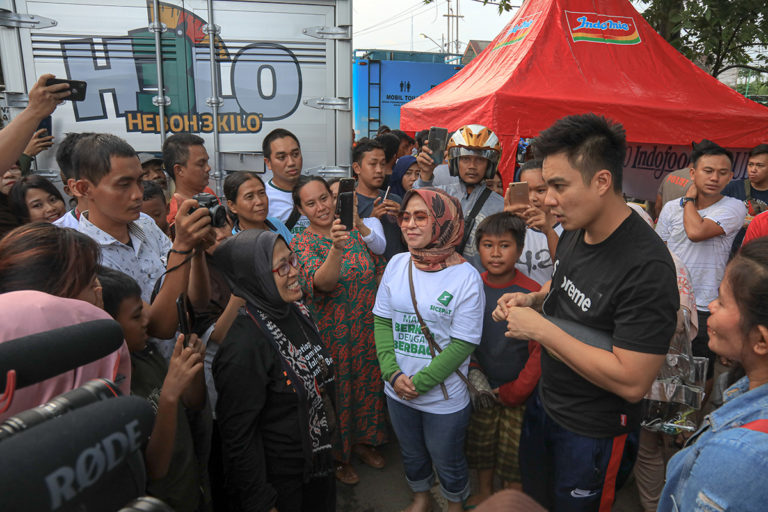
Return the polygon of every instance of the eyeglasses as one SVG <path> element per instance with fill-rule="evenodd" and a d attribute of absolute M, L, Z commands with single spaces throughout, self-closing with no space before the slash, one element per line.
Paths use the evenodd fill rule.
<path fill-rule="evenodd" d="M 295 253 L 291 252 L 287 260 L 281 264 L 276 268 L 272 269 L 272 273 L 277 273 L 279 277 L 284 277 L 288 275 L 291 268 L 298 268 L 299 264 L 299 260 L 297 255 Z"/>
<path fill-rule="evenodd" d="M 401 226 L 410 224 L 412 218 L 417 227 L 425 227 L 429 222 L 429 212 L 424 210 L 420 210 L 412 212 L 401 210 L 398 214 L 398 221 Z"/>

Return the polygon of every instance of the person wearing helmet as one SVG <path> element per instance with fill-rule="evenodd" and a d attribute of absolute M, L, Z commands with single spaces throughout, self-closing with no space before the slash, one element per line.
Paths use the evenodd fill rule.
<path fill-rule="evenodd" d="M 504 201 L 501 196 L 492 192 L 485 184 L 485 180 L 493 177 L 497 170 L 501 154 L 501 147 L 498 136 L 484 125 L 471 124 L 460 127 L 450 138 L 447 147 L 450 174 L 459 178 L 459 183 L 435 186 L 459 199 L 465 219 L 465 230 L 462 242 L 457 249 L 479 272 L 484 270 L 481 264 L 475 241 L 477 227 L 483 219 L 494 213 L 501 212 L 504 207 Z M 433 186 L 435 165 L 426 142 L 417 158 L 420 170 L 420 178 L 414 183 L 414 188 Z"/>

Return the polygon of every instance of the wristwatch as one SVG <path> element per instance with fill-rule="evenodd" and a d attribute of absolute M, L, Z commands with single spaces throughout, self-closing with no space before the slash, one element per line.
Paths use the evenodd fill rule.
<path fill-rule="evenodd" d="M 680 207 L 684 207 L 686 203 L 695 201 L 695 199 L 690 197 L 685 197 L 685 196 L 680 198 Z"/>

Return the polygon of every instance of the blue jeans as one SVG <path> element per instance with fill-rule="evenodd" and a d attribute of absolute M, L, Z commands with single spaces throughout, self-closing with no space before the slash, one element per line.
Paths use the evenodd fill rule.
<path fill-rule="evenodd" d="M 387 398 L 388 407 L 392 424 L 400 445 L 407 481 L 413 492 L 428 492 L 434 483 L 433 463 L 439 477 L 442 494 L 448 501 L 461 502 L 469 496 L 470 489 L 467 462 L 464 453 L 466 432 L 471 413 L 471 405 L 458 412 L 447 414 L 433 414 L 420 411 Z"/>
<path fill-rule="evenodd" d="M 615 496 L 617 475 L 625 450 L 626 433 L 617 437 L 593 438 L 580 435 L 563 428 L 548 416 L 541 403 L 537 388 L 527 402 L 520 442 L 519 455 L 521 478 L 524 492 L 535 499 L 548 510 L 555 512 L 610 512 Z"/>

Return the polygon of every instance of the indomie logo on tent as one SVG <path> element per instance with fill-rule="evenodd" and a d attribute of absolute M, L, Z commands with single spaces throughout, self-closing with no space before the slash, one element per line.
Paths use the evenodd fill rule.
<path fill-rule="evenodd" d="M 524 17 L 519 20 L 514 22 L 512 26 L 493 48 L 494 51 L 499 48 L 517 43 L 525 38 L 531 30 L 540 13 L 538 12 Z"/>
<path fill-rule="evenodd" d="M 565 11 L 566 18 L 573 42 L 592 42 L 610 44 L 633 45 L 642 42 L 633 18 L 621 16 L 611 16 L 594 13 L 582 13 Z"/>

